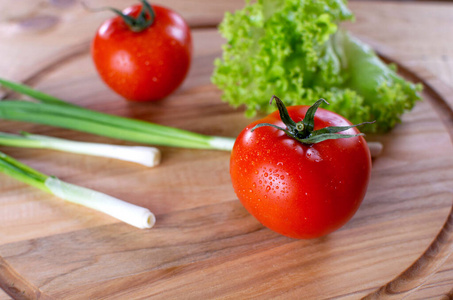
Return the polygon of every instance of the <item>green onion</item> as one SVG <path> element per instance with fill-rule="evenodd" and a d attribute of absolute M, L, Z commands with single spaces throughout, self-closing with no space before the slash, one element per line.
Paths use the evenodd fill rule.
<path fill-rule="evenodd" d="M 156 148 L 152 147 L 130 146 L 113 145 L 109 144 L 91 143 L 71 141 L 63 139 L 39 135 L 30 134 L 25 132 L 20 135 L 5 133 L 0 132 L 0 145 L 17 147 L 43 149 L 49 149 L 89 155 L 113 158 L 136 163 L 149 167 L 155 166 L 159 164 L 161 156 L 160 151 Z"/>
<path fill-rule="evenodd" d="M 37 171 L 5 154 L 0 151 L 0 171 L 18 180 L 52 194 L 60 198 L 70 202 L 91 208 L 109 215 L 138 228 L 151 228 L 155 222 L 155 216 L 146 208 L 135 205 L 96 191 L 65 182 L 55 177 L 46 175 Z"/>
<path fill-rule="evenodd" d="M 155 145 L 203 149 L 213 149 L 231 151 L 235 142 L 234 138 L 204 135 L 184 130 L 152 123 L 108 114 L 86 109 L 33 89 L 25 85 L 8 81 L 0 78 L 0 84 L 14 91 L 32 97 L 41 103 L 37 103 L 22 101 L 0 101 L 0 118 L 20 121 L 37 123 L 81 131 L 123 140 Z M 373 158 L 382 152 L 382 144 L 377 141 L 368 143 Z"/>
<path fill-rule="evenodd" d="M 34 98 L 41 102 L 39 103 L 24 101 L 0 101 L 0 118 L 20 121 L 31 122 L 54 126 L 86 132 L 119 139 L 155 145 L 201 149 L 213 149 L 231 151 L 235 140 L 234 138 L 221 137 L 204 135 L 176 128 L 128 118 L 111 115 L 91 110 L 74 105 L 21 84 L 8 81 L 0 78 L 0 84 L 12 90 Z"/>
<path fill-rule="evenodd" d="M 33 89 L 25 85 L 23 85 L 19 83 L 13 82 L 0 78 L 0 85 L 22 94 L 27 95 L 35 99 L 37 99 L 47 103 L 51 103 L 63 105 L 74 106 L 76 106 L 72 104 L 50 95 L 41 92 Z"/>

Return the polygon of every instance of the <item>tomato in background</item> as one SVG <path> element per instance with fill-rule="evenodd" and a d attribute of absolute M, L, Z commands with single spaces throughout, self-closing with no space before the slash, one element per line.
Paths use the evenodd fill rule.
<path fill-rule="evenodd" d="M 309 139 L 318 138 L 319 142 L 304 144 L 273 125 L 287 130 L 279 112 L 275 112 L 260 120 L 253 122 L 240 133 L 233 148 L 230 163 L 230 173 L 233 186 L 237 196 L 246 209 L 265 226 L 285 236 L 302 239 L 316 238 L 330 233 L 344 225 L 357 211 L 366 193 L 371 171 L 371 156 L 366 142 L 354 125 L 340 115 L 320 108 L 314 115 L 312 124 L 314 128 L 309 128 L 305 135 Z M 297 136 L 302 137 L 303 130 L 297 130 L 307 114 L 308 106 L 294 106 L 286 108 Z M 325 133 L 317 130 L 327 127 L 334 128 Z M 257 123 L 265 126 L 256 128 Z M 324 133 L 328 138 L 322 141 Z M 311 124 L 305 124 L 307 128 Z"/>
<path fill-rule="evenodd" d="M 135 5 L 123 10 L 124 17 L 119 15 L 107 20 L 101 25 L 94 38 L 91 49 L 93 61 L 100 76 L 110 88 L 128 100 L 139 101 L 155 101 L 166 97 L 176 90 L 184 80 L 190 67 L 192 52 L 192 42 L 190 29 L 182 17 L 170 9 L 153 4 L 151 11 L 146 10 L 151 7 L 146 1 L 142 1 L 142 5 Z M 140 28 L 131 28 L 123 18 L 139 20 L 135 23 L 148 22 Z M 116 10 L 117 14 L 122 13 Z"/>

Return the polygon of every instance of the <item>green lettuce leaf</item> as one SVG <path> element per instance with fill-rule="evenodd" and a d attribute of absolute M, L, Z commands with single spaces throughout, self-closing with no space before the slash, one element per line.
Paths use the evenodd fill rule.
<path fill-rule="evenodd" d="M 257 111 L 268 112 L 274 111 L 275 107 L 268 105 L 271 96 L 276 95 L 284 99 L 286 105 L 308 105 L 320 98 L 326 99 L 330 104 L 326 108 L 341 114 L 353 123 L 376 120 L 377 122 L 364 128 L 367 132 L 387 131 L 400 121 L 400 117 L 403 112 L 412 108 L 415 102 L 420 99 L 421 86 L 406 81 L 395 73 L 395 69 L 384 64 L 369 47 L 347 33 L 338 29 L 338 23 L 354 18 L 342 0 L 258 0 L 252 4 L 249 0 L 243 9 L 226 15 L 218 28 L 227 41 L 223 48 L 223 57 L 215 61 L 215 69 L 211 80 L 223 91 L 222 99 L 235 107 L 245 104 L 247 116 L 253 116 Z"/>

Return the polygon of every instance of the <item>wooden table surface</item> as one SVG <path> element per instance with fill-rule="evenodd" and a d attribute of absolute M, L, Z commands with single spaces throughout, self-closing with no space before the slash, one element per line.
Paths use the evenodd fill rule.
<path fill-rule="evenodd" d="M 453 193 L 452 119 L 441 106 L 435 108 L 438 98 L 453 106 L 453 4 L 430 2 L 354 2 L 348 4 L 356 16 L 356 22 L 343 25 L 389 59 L 400 64 L 410 78 L 424 81 L 427 85 L 426 100 L 404 118 L 403 124 L 388 136 L 377 136 L 389 150 L 382 159 L 378 158 L 370 192 L 358 214 L 346 227 L 326 238 L 308 241 L 296 241 L 282 237 L 264 228 L 245 212 L 234 195 L 228 176 L 228 153 L 222 152 L 162 148 L 164 159 L 162 166 L 153 170 L 143 170 L 134 165 L 61 153 L 7 148 L 0 149 L 44 172 L 54 174 L 67 181 L 93 188 L 150 208 L 157 216 L 157 227 L 147 231 L 135 230 L 108 217 L 69 204 L 1 175 L 0 182 L 0 286 L 20 298 L 92 299 L 103 298 L 127 299 L 142 298 L 272 298 L 317 299 L 330 298 L 355 299 L 370 295 L 399 299 L 447 299 L 453 297 L 453 262 L 450 229 L 443 225 L 449 215 Z M 25 82 L 51 94 L 87 107 L 115 114 L 138 118 L 208 134 L 235 136 L 249 121 L 239 112 L 220 102 L 220 93 L 209 82 L 213 59 L 220 56 L 222 40 L 216 29 L 225 12 L 241 8 L 244 1 L 174 0 L 155 0 L 181 13 L 193 28 L 195 59 L 188 78 L 179 91 L 163 102 L 147 105 L 126 103 L 106 88 L 97 77 L 89 57 L 89 42 L 97 28 L 110 12 L 89 13 L 76 1 L 0 0 L 0 77 Z M 0 121 L 1 130 L 15 132 L 21 130 L 88 141 L 122 143 L 105 138 L 37 125 Z M 124 7 L 137 1 L 104 0 L 85 2 L 90 6 Z M 436 144 L 426 147 L 422 141 L 434 134 Z M 401 199 L 405 205 L 385 204 L 385 199 Z M 372 293 L 395 278 L 400 278 L 376 295 Z M 439 264 L 425 269 L 422 261 L 430 259 Z M 442 227 L 444 235 L 431 244 Z M 411 190 L 400 190 L 398 184 L 408 185 Z M 421 256 L 430 245 L 434 245 L 427 256 Z M 9 299 L 8 295 L 0 290 L 0 298 Z M 12 286 L 8 280 L 15 280 L 16 289 Z M 190 111 L 194 106 L 202 112 Z"/>

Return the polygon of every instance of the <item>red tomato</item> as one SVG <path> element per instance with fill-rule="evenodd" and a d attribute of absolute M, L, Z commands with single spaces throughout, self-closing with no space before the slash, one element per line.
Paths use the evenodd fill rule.
<path fill-rule="evenodd" d="M 352 218 L 364 198 L 370 177 L 371 167 L 371 156 L 366 142 L 362 136 L 328 140 L 309 145 L 303 144 L 278 129 L 268 126 L 257 128 L 251 133 L 251 128 L 260 123 L 269 123 L 285 128 L 277 111 L 260 120 L 253 122 L 242 131 L 235 142 L 230 161 L 230 173 L 234 189 L 239 199 L 247 210 L 265 226 L 287 237 L 307 239 L 323 236 L 339 228 Z M 315 130 L 329 126 L 347 126 L 352 124 L 340 115 L 324 109 L 318 109 L 314 118 Z M 289 116 L 296 122 L 302 121 L 309 106 L 288 107 Z M 352 128 L 340 134 L 359 134 L 357 128 Z"/>
<path fill-rule="evenodd" d="M 153 101 L 161 99 L 167 96 L 180 86 L 187 74 L 191 63 L 192 45 L 190 30 L 188 26 L 181 16 L 166 8 L 154 5 L 155 19 L 150 27 L 140 32 L 133 32 L 119 15 L 104 22 L 97 32 L 92 44 L 92 57 L 99 75 L 110 88 L 127 99 L 137 101 Z M 135 5 L 123 11 L 124 15 L 138 16 L 141 10 L 142 5 Z"/>

